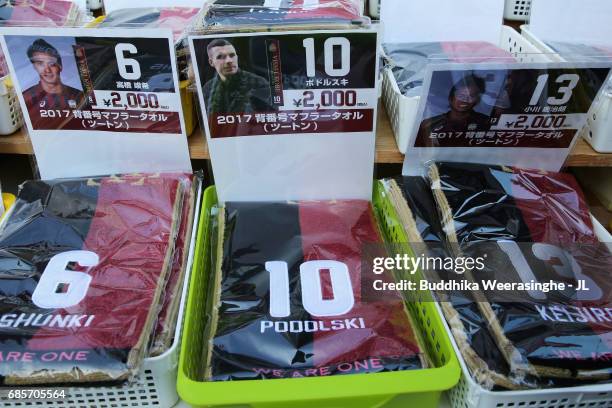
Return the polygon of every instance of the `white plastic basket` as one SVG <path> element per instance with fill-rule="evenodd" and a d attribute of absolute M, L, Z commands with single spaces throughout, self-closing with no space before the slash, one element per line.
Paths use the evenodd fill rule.
<path fill-rule="evenodd" d="M 60 400 L 41 400 L 31 401 L 5 400 L 4 396 L 0 398 L 0 407 L 12 408 L 16 407 L 59 408 L 112 408 L 127 407 L 141 408 L 145 407 L 166 408 L 174 407 L 180 400 L 176 388 L 178 363 L 180 348 L 185 305 L 193 260 L 201 200 L 201 186 L 200 184 L 197 194 L 192 233 L 186 273 L 181 295 L 181 303 L 173 342 L 169 350 L 159 356 L 145 359 L 141 373 L 134 382 L 128 385 L 103 387 L 67 387 L 67 397 Z"/>
<path fill-rule="evenodd" d="M 581 135 L 590 143 L 594 150 L 603 153 L 612 153 L 612 83 L 609 82 L 604 90 L 594 102 L 587 116 L 587 124 L 582 130 Z M 561 63 L 565 60 L 531 32 L 527 26 L 521 26 L 522 36 L 539 50 L 550 54 L 550 58 Z"/>
<path fill-rule="evenodd" d="M 505 19 L 510 20 L 527 21 L 529 18 L 532 0 L 505 0 L 504 17 Z"/>
<path fill-rule="evenodd" d="M 13 87 L 9 85 L 10 81 L 8 76 L 0 78 L 0 135 L 8 135 L 13 133 L 22 126 L 22 116 L 18 100 Z"/>
<path fill-rule="evenodd" d="M 580 408 L 596 408 L 612 407 L 612 384 L 605 384 L 564 388 L 555 388 L 538 390 L 516 391 L 488 391 L 475 382 L 470 375 L 466 364 L 452 335 L 445 319 L 443 319 L 459 360 L 462 372 L 459 384 L 450 390 L 448 394 L 452 408 Z M 591 216 L 595 231 L 600 241 L 605 242 L 612 242 L 612 236 L 607 231 L 595 218 Z M 439 312 L 442 312 L 438 306 Z"/>
<path fill-rule="evenodd" d="M 407 148 L 419 108 L 420 96 L 408 97 L 403 95 L 400 91 L 391 69 L 384 69 L 383 92 L 383 100 L 388 114 L 398 147 L 401 153 L 405 153 Z M 502 26 L 500 38 L 499 47 L 513 54 L 518 62 L 534 62 L 549 61 L 548 57 L 542 54 L 539 50 L 516 31 L 510 27 Z"/>

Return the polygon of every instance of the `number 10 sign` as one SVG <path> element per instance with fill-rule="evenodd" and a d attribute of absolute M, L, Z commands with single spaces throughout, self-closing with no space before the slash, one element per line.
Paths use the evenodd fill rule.
<path fill-rule="evenodd" d="M 41 172 L 43 178 L 81 176 L 138 171 L 189 171 L 190 167 L 181 103 L 172 35 L 169 30 L 92 29 L 15 27 L 0 29 L 3 47 Z M 67 156 L 74 160 L 67 166 Z"/>
<path fill-rule="evenodd" d="M 220 201 L 324 199 L 367 199 L 371 196 L 377 103 L 378 36 L 374 29 L 344 31 L 263 32 L 189 37 L 200 102 Z"/>

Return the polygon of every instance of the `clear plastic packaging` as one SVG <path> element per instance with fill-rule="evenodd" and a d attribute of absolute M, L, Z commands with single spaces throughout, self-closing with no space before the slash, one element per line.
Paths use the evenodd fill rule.
<path fill-rule="evenodd" d="M 514 386 L 503 388 L 524 388 L 580 385 L 586 382 L 610 381 L 612 369 L 609 358 L 612 353 L 610 307 L 608 275 L 612 261 L 612 255 L 608 247 L 598 242 L 590 218 L 587 205 L 578 185 L 571 175 L 504 167 L 459 163 L 437 163 L 430 166 L 429 175 L 446 237 L 454 255 L 458 257 L 487 257 L 483 270 L 474 268 L 465 274 L 467 281 L 479 283 L 481 288 L 471 291 L 480 316 L 486 321 L 487 329 L 503 359 L 498 354 L 495 360 L 502 364 L 501 373 L 507 367 Z M 565 291 L 554 289 L 540 293 L 540 289 L 523 292 L 495 292 L 484 289 L 484 278 L 510 284 L 532 284 L 546 282 L 560 282 L 570 285 Z M 492 349 L 481 344 L 470 343 L 479 355 Z M 453 308 L 462 317 L 466 316 L 452 297 L 456 295 L 454 290 L 450 295 Z M 445 309 L 450 326 L 455 326 L 459 320 Z M 586 292 L 578 292 L 581 279 L 587 287 Z M 489 388 L 476 377 L 485 388 Z"/>
<path fill-rule="evenodd" d="M 493 44 L 481 41 L 448 41 L 444 42 L 408 43 L 389 43 L 383 45 L 387 65 L 392 71 L 400 91 L 404 96 L 413 97 L 421 95 L 428 65 L 434 63 L 438 64 L 448 62 L 453 63 L 478 63 L 485 62 L 512 63 L 517 61 L 511 53 Z"/>
<path fill-rule="evenodd" d="M 149 356 L 157 356 L 163 354 L 171 345 L 174 338 L 180 303 L 183 284 L 187 269 L 187 264 L 192 233 L 194 215 L 195 211 L 194 207 L 197 199 L 196 195 L 201 181 L 201 174 L 194 175 L 181 175 L 180 179 L 184 193 L 180 218 L 180 223 L 174 251 L 172 267 L 164 293 L 159 316 L 154 332 Z"/>
<path fill-rule="evenodd" d="M 77 26 L 86 19 L 77 4 L 71 1 L 63 0 L 11 0 L 0 3 L 0 23 L 5 26 L 9 26 L 13 24 L 21 25 L 25 22 L 30 23 L 37 23 L 37 25 L 56 26 Z"/>
<path fill-rule="evenodd" d="M 205 5 L 197 24 L 196 29 L 210 32 L 233 32 L 237 30 L 242 31 L 262 31 L 296 29 L 339 28 L 348 28 L 369 25 L 370 19 L 363 16 L 360 5 L 352 0 L 321 0 L 314 2 L 299 0 L 279 0 L 275 2 L 260 0 L 213 0 Z"/>
<path fill-rule="evenodd" d="M 385 279 L 361 268 L 363 245 L 382 243 L 370 205 L 367 201 L 349 200 L 332 202 L 233 202 L 219 208 L 213 238 L 213 272 L 209 286 L 209 321 L 206 336 L 210 339 L 202 361 L 204 381 L 314 377 L 332 375 L 367 373 L 425 368 L 427 363 L 400 294 L 381 297 L 372 287 L 372 279 Z"/>
<path fill-rule="evenodd" d="M 15 207 L 4 221 L 0 231 L 0 258 L 1 293 L 0 337 L 2 360 L 0 378 L 4 385 L 16 385 L 121 382 L 130 379 L 140 370 L 159 311 L 167 279 L 172 267 L 175 240 L 180 224 L 183 193 L 181 180 L 175 176 L 141 175 L 25 182 L 22 186 Z"/>
<path fill-rule="evenodd" d="M 454 291 L 439 303 L 457 343 L 474 379 L 487 388 L 495 388 L 514 389 L 518 388 L 517 381 L 510 378 L 511 371 L 494 339 L 489 332 L 486 320 L 480 311 L 472 294 L 468 291 Z M 403 226 L 414 253 L 422 253 L 428 256 L 447 256 L 449 252 L 445 245 L 445 237 L 428 180 L 419 176 L 401 176 L 382 181 L 391 202 Z"/>

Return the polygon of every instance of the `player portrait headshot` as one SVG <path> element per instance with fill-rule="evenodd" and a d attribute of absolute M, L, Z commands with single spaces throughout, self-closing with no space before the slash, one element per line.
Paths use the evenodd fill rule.
<path fill-rule="evenodd" d="M 474 131 L 481 131 L 490 129 L 490 117 L 475 110 L 485 92 L 485 82 L 483 78 L 470 74 L 463 77 L 456 81 L 450 90 L 448 96 L 448 108 L 447 112 L 425 119 L 421 124 L 419 129 L 418 138 L 422 140 L 428 137 L 430 133 L 453 132 L 463 132 L 467 130 Z"/>
<path fill-rule="evenodd" d="M 18 83 L 28 115 L 34 129 L 61 128 L 66 119 L 66 112 L 84 108 L 85 99 L 74 50 L 75 39 L 71 37 L 15 36 L 4 36 L 8 50 L 7 59 L 9 55 L 15 71 L 14 81 Z M 63 110 L 62 114 L 56 113 Z"/>
<path fill-rule="evenodd" d="M 232 43 L 225 39 L 214 39 L 207 44 L 206 55 L 201 57 L 200 68 L 204 73 L 213 70 L 212 77 L 204 75 L 202 77 L 208 79 L 203 86 L 203 96 L 206 108 L 207 114 L 216 113 L 242 113 L 265 112 L 272 110 L 270 84 L 266 79 L 241 67 L 238 52 Z"/>
<path fill-rule="evenodd" d="M 25 90 L 23 94 L 26 104 L 29 108 L 54 109 L 75 109 L 81 104 L 83 97 L 83 92 L 70 86 L 62 82 L 63 61 L 61 56 L 57 49 L 44 39 L 40 38 L 34 41 L 27 49 L 26 53 L 28 58 L 39 77 L 39 82 Z"/>

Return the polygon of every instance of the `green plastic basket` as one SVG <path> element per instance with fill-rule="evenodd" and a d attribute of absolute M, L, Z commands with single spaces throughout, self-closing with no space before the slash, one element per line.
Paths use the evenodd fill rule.
<path fill-rule="evenodd" d="M 210 208 L 217 202 L 214 187 L 208 187 L 205 192 L 196 246 L 197 250 L 192 271 L 180 357 L 177 388 L 181 398 L 189 404 L 199 407 L 242 406 L 280 408 L 294 407 L 299 408 L 327 407 L 347 408 L 394 407 L 435 408 L 443 391 L 452 388 L 459 380 L 460 368 L 449 339 L 434 303 L 424 303 L 409 305 L 426 343 L 426 347 L 435 367 L 423 370 L 332 376 L 328 377 L 217 382 L 199 382 L 204 364 L 204 329 L 206 321 L 205 299 L 207 279 L 210 268 L 210 255 L 207 250 L 210 240 L 207 228 Z M 385 233 L 394 240 L 401 238 L 403 230 L 378 183 L 374 193 L 374 203 L 378 216 L 382 219 Z"/>

